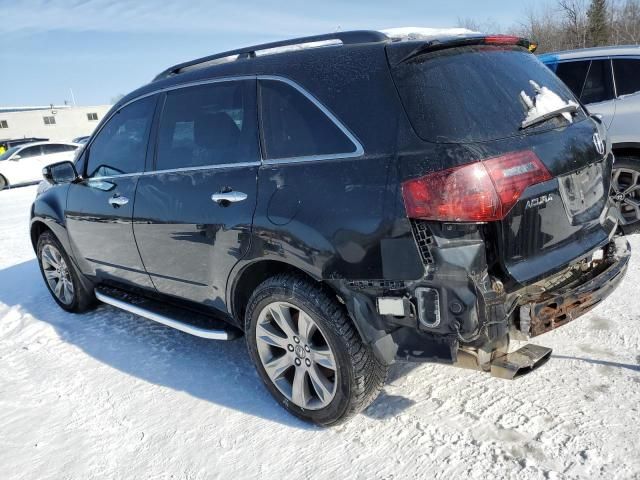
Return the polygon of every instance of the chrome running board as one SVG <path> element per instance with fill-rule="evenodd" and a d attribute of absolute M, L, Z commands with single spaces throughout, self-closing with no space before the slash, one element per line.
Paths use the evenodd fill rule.
<path fill-rule="evenodd" d="M 194 324 L 193 319 L 208 319 L 203 315 L 189 311 L 185 311 L 172 306 L 164 305 L 145 299 L 140 298 L 136 303 L 130 302 L 127 294 L 114 289 L 98 287 L 95 291 L 95 295 L 98 300 L 104 303 L 164 325 L 195 336 L 213 340 L 231 340 L 236 338 L 240 335 L 233 327 L 225 328 L 221 326 L 224 322 L 217 320 L 209 319 L 211 323 L 216 324 L 216 328 L 207 328 Z"/>

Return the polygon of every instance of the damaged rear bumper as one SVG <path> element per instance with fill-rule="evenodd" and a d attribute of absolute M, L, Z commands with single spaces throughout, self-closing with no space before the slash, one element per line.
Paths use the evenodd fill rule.
<path fill-rule="evenodd" d="M 631 252 L 629 244 L 624 237 L 617 237 L 609 245 L 605 254 L 602 267 L 586 281 L 578 285 L 572 285 L 558 291 L 548 292 L 542 295 L 539 300 L 528 302 L 520 307 L 520 319 L 517 328 L 519 335 L 526 338 L 534 337 L 565 325 L 579 317 L 595 307 L 614 291 L 623 278 L 627 270 Z"/>

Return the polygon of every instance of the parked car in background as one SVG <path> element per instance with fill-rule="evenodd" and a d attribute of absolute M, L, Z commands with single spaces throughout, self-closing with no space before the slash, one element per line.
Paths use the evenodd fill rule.
<path fill-rule="evenodd" d="M 61 161 L 74 159 L 75 151 L 81 146 L 73 143 L 57 142 L 36 142 L 32 143 L 22 144 L 10 148 L 0 156 L 0 190 L 9 187 L 37 183 L 42 179 L 42 169 L 46 166 Z"/>
<path fill-rule="evenodd" d="M 32 137 L 30 138 L 10 139 L 6 139 L 0 140 L 0 155 L 7 151 L 9 149 L 15 146 L 30 143 L 42 141 L 48 141 L 48 138 L 38 138 Z"/>
<path fill-rule="evenodd" d="M 611 188 L 611 196 L 620 207 L 623 219 L 623 228 L 628 232 L 640 229 L 640 46 L 615 46 L 549 53 L 539 56 L 540 60 L 558 75 L 588 109 L 590 113 L 599 116 L 606 127 L 615 157 Z"/>
<path fill-rule="evenodd" d="M 303 419 L 325 425 L 335 424 L 366 408 L 382 390 L 389 365 L 396 360 L 454 364 L 488 372 L 500 378 L 514 378 L 539 367 L 550 357 L 551 349 L 530 344 L 510 352 L 510 338 L 527 339 L 567 324 L 601 302 L 623 279 L 630 256 L 628 241 L 618 233 L 618 211 L 608 195 L 613 160 L 603 124 L 589 117 L 566 86 L 531 54 L 529 41 L 515 37 L 466 34 L 389 35 L 375 31 L 342 32 L 245 48 L 175 65 L 118 102 L 104 119 L 76 161 L 48 166 L 43 173 L 52 185 L 35 199 L 31 214 L 31 237 L 45 284 L 60 307 L 74 313 L 89 309 L 97 300 L 207 339 L 229 340 L 244 332 L 252 361 L 270 393 L 288 410 Z"/>

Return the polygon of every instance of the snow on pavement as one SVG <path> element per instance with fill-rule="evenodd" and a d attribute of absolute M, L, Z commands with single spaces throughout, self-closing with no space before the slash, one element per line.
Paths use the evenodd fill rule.
<path fill-rule="evenodd" d="M 541 369 L 514 382 L 496 379 L 481 373 L 434 365 L 395 365 L 383 394 L 364 414 L 334 429 L 313 428 L 289 415 L 270 398 L 249 362 L 243 341 L 214 342 L 190 336 L 103 305 L 86 315 L 69 315 L 58 308 L 43 285 L 28 237 L 29 206 L 36 189 L 32 187 L 0 192 L 0 469 L 1 479 L 178 478 L 311 478 L 321 474 L 331 478 L 579 478 L 640 478 L 640 314 L 637 309 L 640 296 L 640 257 L 635 255 L 625 282 L 608 300 L 582 319 L 537 339 L 537 343 L 555 348 L 553 358 Z M 640 237 L 631 237 L 632 248 L 640 252 Z"/>

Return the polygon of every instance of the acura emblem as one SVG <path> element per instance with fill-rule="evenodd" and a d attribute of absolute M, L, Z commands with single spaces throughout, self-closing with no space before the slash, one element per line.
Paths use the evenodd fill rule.
<path fill-rule="evenodd" d="M 605 150 L 605 146 L 599 134 L 600 133 L 595 132 L 593 136 L 593 140 L 596 150 L 600 155 L 604 155 Z"/>

